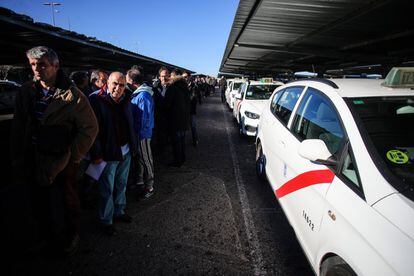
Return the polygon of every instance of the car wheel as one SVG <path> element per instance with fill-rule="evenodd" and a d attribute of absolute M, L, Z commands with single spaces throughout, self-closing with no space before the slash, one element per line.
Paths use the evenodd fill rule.
<path fill-rule="evenodd" d="M 323 276 L 355 276 L 357 275 L 352 269 L 343 259 L 338 256 L 332 256 L 334 257 L 330 257 L 324 261 L 323 262 L 321 266 L 321 271 L 320 275 Z"/>
<path fill-rule="evenodd" d="M 265 163 L 266 163 L 264 154 L 263 153 L 261 143 L 260 145 L 260 141 L 257 146 L 256 153 L 256 163 L 255 161 L 256 167 L 256 174 L 259 179 L 259 180 L 264 181 L 266 180 Z"/>

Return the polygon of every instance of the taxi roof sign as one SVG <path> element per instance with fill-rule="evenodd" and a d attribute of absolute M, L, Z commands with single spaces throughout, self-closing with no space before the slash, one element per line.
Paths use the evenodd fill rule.
<path fill-rule="evenodd" d="M 390 71 L 382 84 L 384 86 L 394 88 L 414 88 L 414 67 L 395 67 L 390 70 Z"/>
<path fill-rule="evenodd" d="M 272 83 L 273 82 L 273 78 L 269 77 L 271 78 L 261 78 L 261 80 L 260 81 L 264 83 Z"/>

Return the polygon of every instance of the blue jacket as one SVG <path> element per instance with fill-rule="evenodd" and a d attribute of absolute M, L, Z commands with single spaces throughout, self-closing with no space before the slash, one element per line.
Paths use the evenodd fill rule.
<path fill-rule="evenodd" d="M 150 139 L 152 136 L 152 131 L 154 127 L 154 101 L 152 97 L 153 93 L 152 87 L 149 86 L 144 83 L 138 89 L 134 91 L 131 97 L 132 108 L 132 112 L 134 120 L 134 128 L 135 132 L 138 136 L 139 140 L 146 139 Z"/>

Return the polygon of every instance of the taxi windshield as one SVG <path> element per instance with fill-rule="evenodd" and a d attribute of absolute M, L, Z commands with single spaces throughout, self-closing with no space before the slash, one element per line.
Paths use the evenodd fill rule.
<path fill-rule="evenodd" d="M 273 92 L 279 85 L 250 85 L 247 90 L 246 94 L 245 99 L 256 100 L 269 99 Z"/>
<path fill-rule="evenodd" d="M 374 160 L 377 166 L 387 180 L 399 191 L 414 187 L 414 97 L 410 96 L 398 96 L 393 97 L 379 97 L 353 98 L 348 100 L 348 104 L 352 106 L 351 108 L 362 123 L 357 125 L 361 128 L 364 140 L 369 140 L 367 148 Z"/>

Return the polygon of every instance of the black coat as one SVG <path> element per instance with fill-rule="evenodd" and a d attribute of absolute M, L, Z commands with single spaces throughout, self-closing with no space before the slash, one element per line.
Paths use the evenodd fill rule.
<path fill-rule="evenodd" d="M 90 151 L 91 156 L 93 160 L 101 158 L 106 161 L 122 161 L 122 157 L 121 146 L 118 140 L 118 133 L 116 132 L 118 128 L 116 124 L 114 112 L 117 112 L 113 105 L 115 104 L 111 98 L 110 100 L 110 95 L 106 93 L 106 84 L 98 93 L 98 91 L 90 95 L 89 99 L 92 107 L 98 120 L 99 126 L 99 133 Z M 133 129 L 133 119 L 130 101 L 129 97 L 125 96 L 119 104 L 123 112 L 122 116 L 126 122 L 128 135 L 127 138 L 130 150 L 132 154 L 135 154 L 137 149 L 137 139 Z"/>
<path fill-rule="evenodd" d="M 184 79 L 178 78 L 168 87 L 165 96 L 164 102 L 165 112 L 167 120 L 167 124 L 170 131 L 184 131 L 189 129 L 190 123 L 190 92 Z"/>

